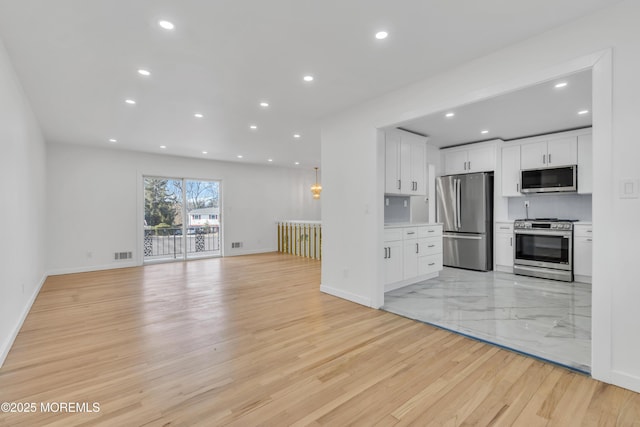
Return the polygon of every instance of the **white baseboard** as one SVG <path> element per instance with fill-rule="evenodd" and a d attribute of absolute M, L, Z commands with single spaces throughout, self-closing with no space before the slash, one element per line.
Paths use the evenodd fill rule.
<path fill-rule="evenodd" d="M 49 271 L 49 275 L 53 276 L 56 275 L 72 274 L 77 273 L 92 272 L 97 271 L 114 269 L 135 267 L 140 265 L 135 261 L 128 261 L 126 262 L 122 262 L 104 265 L 89 266 L 81 267 L 68 268 L 54 269 Z"/>
<path fill-rule="evenodd" d="M 413 284 L 434 278 L 439 276 L 439 271 L 425 275 L 408 279 L 398 282 L 385 285 L 384 291 L 387 292 L 407 286 Z"/>
<path fill-rule="evenodd" d="M 592 284 L 592 276 L 588 276 L 576 275 L 574 273 L 574 281 L 577 282 Z"/>
<path fill-rule="evenodd" d="M 320 285 L 320 291 L 328 294 L 334 296 L 368 307 L 373 307 L 371 298 L 366 297 L 354 294 L 350 292 L 338 289 L 325 285 Z"/>
<path fill-rule="evenodd" d="M 226 250 L 224 256 L 226 257 L 237 256 L 257 254 L 263 253 L 276 252 L 278 248 L 274 247 L 272 248 L 267 248 L 252 250 L 246 250 L 230 249 Z"/>
<path fill-rule="evenodd" d="M 612 370 L 610 375 L 611 383 L 618 386 L 631 390 L 637 393 L 640 393 L 640 377 L 636 376 L 620 371 L 616 370 Z M 608 380 L 604 382 L 609 382 Z"/>
<path fill-rule="evenodd" d="M 504 272 L 513 274 L 513 267 L 498 265 L 495 266 L 495 271 Z"/>
<path fill-rule="evenodd" d="M 31 308 L 48 276 L 45 274 L 37 286 L 24 308 L 11 334 L 5 342 L 0 348 L 0 367 L 2 367 L 17 336 L 20 331 L 23 324 L 31 309 Z"/>

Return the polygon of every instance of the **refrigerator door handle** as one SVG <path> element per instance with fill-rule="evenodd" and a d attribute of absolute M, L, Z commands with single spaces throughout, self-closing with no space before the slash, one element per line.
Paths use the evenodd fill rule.
<path fill-rule="evenodd" d="M 461 228 L 461 180 L 457 178 L 456 197 L 456 202 L 457 206 L 456 207 L 457 221 L 456 226 L 458 229 Z"/>
<path fill-rule="evenodd" d="M 482 240 L 484 236 L 472 235 L 464 235 L 443 233 L 443 238 L 463 239 L 468 240 Z"/>

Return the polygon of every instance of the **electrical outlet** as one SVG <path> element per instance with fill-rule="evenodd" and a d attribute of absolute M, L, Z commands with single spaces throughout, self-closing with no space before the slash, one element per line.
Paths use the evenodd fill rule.
<path fill-rule="evenodd" d="M 524 201 L 524 206 L 525 208 L 529 208 L 530 204 L 528 200 L 526 201 Z"/>

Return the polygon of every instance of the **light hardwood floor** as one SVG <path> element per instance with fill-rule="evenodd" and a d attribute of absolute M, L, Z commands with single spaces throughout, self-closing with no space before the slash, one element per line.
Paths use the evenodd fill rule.
<path fill-rule="evenodd" d="M 576 373 L 385 312 L 366 308 L 319 292 L 320 262 L 279 254 L 265 254 L 50 277 L 45 284 L 0 373 L 0 402 L 98 402 L 100 413 L 0 414 L 0 425 L 105 425 L 109 426 L 322 425 L 560 425 L 625 426 L 640 425 L 640 395 Z"/>

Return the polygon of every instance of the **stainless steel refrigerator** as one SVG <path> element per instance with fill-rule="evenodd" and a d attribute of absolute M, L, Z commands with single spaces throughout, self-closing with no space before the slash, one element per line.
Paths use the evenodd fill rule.
<path fill-rule="evenodd" d="M 492 243 L 493 213 L 493 173 L 472 173 L 467 174 L 444 176 L 437 178 L 436 184 L 437 190 L 437 221 L 443 223 L 443 264 L 447 266 L 484 271 L 493 270 L 493 247 Z"/>

